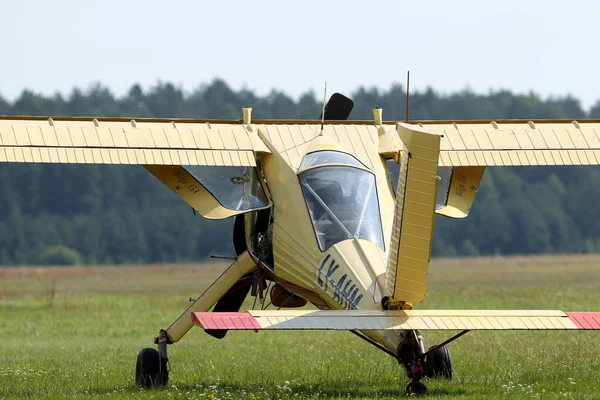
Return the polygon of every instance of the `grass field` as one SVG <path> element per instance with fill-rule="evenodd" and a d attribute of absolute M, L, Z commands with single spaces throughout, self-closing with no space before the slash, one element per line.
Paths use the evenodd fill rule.
<path fill-rule="evenodd" d="M 165 390 L 141 391 L 134 386 L 135 359 L 140 348 L 152 346 L 152 338 L 175 319 L 188 304 L 187 298 L 198 294 L 222 269 L 224 265 L 182 265 L 176 266 L 0 269 L 0 399 L 26 398 L 197 399 L 405 398 L 406 377 L 395 360 L 352 335 L 344 332 L 230 332 L 224 340 L 216 340 L 195 327 L 180 343 L 170 346 L 171 374 L 169 385 Z M 429 398 L 600 398 L 600 339 L 599 332 L 472 332 L 448 346 L 453 357 L 454 381 L 428 380 Z M 423 308 L 467 308 L 600 310 L 600 256 L 557 256 L 551 257 L 435 260 L 432 264 L 429 292 Z M 450 333 L 426 332 L 426 345 L 444 340 Z"/>

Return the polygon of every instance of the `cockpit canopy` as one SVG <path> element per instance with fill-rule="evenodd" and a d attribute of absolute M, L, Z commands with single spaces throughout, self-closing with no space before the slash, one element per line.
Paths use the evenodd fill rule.
<path fill-rule="evenodd" d="M 317 151 L 305 155 L 299 167 L 299 172 L 316 166 L 327 165 L 337 165 L 344 164 L 364 169 L 366 169 L 366 166 L 351 155 L 337 151 Z"/>
<path fill-rule="evenodd" d="M 358 238 L 371 241 L 384 250 L 383 235 L 375 177 L 360 161 L 348 154 L 335 151 L 320 151 L 305 155 L 300 167 L 299 179 L 320 250 L 325 251 L 334 244 L 347 239 Z"/>

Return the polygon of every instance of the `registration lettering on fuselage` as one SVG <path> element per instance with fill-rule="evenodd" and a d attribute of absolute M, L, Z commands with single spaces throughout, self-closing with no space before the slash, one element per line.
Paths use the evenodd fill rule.
<path fill-rule="evenodd" d="M 364 295 L 360 293 L 360 289 L 346 273 L 341 274 L 340 265 L 328 254 L 322 262 L 317 271 L 317 280 L 319 285 L 326 293 L 331 295 L 334 301 L 343 308 L 348 310 L 357 308 Z"/>

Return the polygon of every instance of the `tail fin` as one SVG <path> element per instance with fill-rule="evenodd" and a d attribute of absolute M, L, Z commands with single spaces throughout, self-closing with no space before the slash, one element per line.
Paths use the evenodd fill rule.
<path fill-rule="evenodd" d="M 389 298 L 390 308 L 400 308 L 408 302 L 422 302 L 425 295 L 433 232 L 437 183 L 437 172 L 440 144 L 440 136 L 407 124 L 397 124 L 397 131 L 403 143 L 400 173 L 397 190 L 394 220 L 386 279 L 385 295 Z"/>

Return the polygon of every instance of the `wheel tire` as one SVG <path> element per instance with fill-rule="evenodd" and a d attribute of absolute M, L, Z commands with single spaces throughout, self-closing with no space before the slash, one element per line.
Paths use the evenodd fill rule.
<path fill-rule="evenodd" d="M 158 388 L 166 385 L 168 381 L 168 375 L 167 366 L 165 365 L 161 367 L 161 361 L 159 353 L 155 348 L 145 348 L 139 352 L 136 364 L 136 385 L 141 388 Z"/>
<path fill-rule="evenodd" d="M 426 375 L 430 378 L 444 378 L 449 380 L 452 379 L 452 367 L 451 358 L 448 350 L 446 346 L 442 346 L 427 356 L 425 364 L 426 364 Z M 434 347 L 432 346 L 430 349 Z"/>
<path fill-rule="evenodd" d="M 427 388 L 425 384 L 423 382 L 419 381 L 413 381 L 407 384 L 406 391 L 408 395 L 414 395 L 419 396 L 423 395 L 427 393 Z"/>

